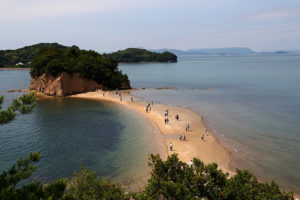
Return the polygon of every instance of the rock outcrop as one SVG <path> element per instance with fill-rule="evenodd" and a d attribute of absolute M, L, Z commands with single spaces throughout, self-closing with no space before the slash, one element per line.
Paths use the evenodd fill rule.
<path fill-rule="evenodd" d="M 66 96 L 74 94 L 87 92 L 89 91 L 93 91 L 97 89 L 103 89 L 102 85 L 99 84 L 93 80 L 85 79 L 87 78 L 82 78 L 79 73 L 75 73 L 71 74 L 67 73 L 62 73 L 60 76 L 56 77 L 48 76 L 45 74 L 39 77 L 31 79 L 30 90 L 35 90 L 50 96 L 57 96 L 59 97 Z"/>

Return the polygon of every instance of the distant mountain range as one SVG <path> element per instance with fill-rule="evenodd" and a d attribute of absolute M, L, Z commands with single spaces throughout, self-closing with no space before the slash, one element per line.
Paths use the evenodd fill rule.
<path fill-rule="evenodd" d="M 149 49 L 149 51 L 151 51 L 161 53 L 167 51 L 177 55 L 177 56 L 184 55 L 240 55 L 259 54 L 298 54 L 300 53 L 300 49 L 284 51 L 280 50 L 276 51 L 271 51 L 257 52 L 252 50 L 252 49 L 245 47 L 232 47 L 230 48 L 205 48 L 184 50 L 170 49 Z"/>

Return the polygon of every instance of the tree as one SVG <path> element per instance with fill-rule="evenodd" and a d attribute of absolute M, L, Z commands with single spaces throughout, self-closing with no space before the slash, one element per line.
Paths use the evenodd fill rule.
<path fill-rule="evenodd" d="M 294 199 L 292 192 L 287 193 L 280 190 L 278 186 L 272 181 L 271 184 L 265 183 L 259 183 L 253 174 L 246 170 L 237 170 L 237 174 L 228 179 L 228 175 L 219 170 L 217 164 L 214 163 L 206 165 L 198 159 L 194 158 L 192 167 L 179 160 L 177 155 L 175 154 L 169 156 L 166 161 L 162 161 L 159 155 L 150 155 L 149 159 L 149 163 L 152 168 L 151 178 L 148 181 L 145 191 L 135 196 L 136 199 L 207 199 L 215 200 L 220 199 L 237 200 L 250 199 L 267 199 L 290 200 Z"/>
<path fill-rule="evenodd" d="M 13 166 L 7 171 L 2 172 L 0 176 L 0 200 L 17 200 L 24 199 L 37 200 L 44 199 L 51 200 L 60 199 L 63 195 L 67 183 L 67 179 L 61 179 L 55 182 L 48 185 L 42 185 L 38 182 L 32 182 L 27 185 L 25 184 L 18 186 L 19 182 L 30 177 L 37 167 L 33 164 L 38 162 L 40 159 L 40 152 L 30 153 L 29 157 L 24 159 L 20 158 L 17 162 L 17 164 Z"/>
<path fill-rule="evenodd" d="M 177 57 L 176 55 L 169 52 L 158 53 L 149 51 L 144 49 L 134 48 L 129 48 L 124 50 L 115 52 L 110 54 L 105 54 L 104 56 L 115 60 L 118 62 L 177 62 Z"/>
<path fill-rule="evenodd" d="M 77 72 L 79 73 L 81 77 L 96 81 L 99 84 L 108 89 L 130 89 L 130 82 L 128 79 L 127 75 L 122 74 L 122 73 L 118 68 L 118 63 L 114 60 L 110 58 L 105 57 L 94 51 L 81 50 L 75 46 L 71 47 L 61 48 L 46 48 L 42 49 L 35 54 L 31 63 L 31 69 L 30 73 L 33 78 L 35 78 L 45 74 L 48 76 L 56 77 L 60 75 L 65 72 L 71 74 Z"/>
<path fill-rule="evenodd" d="M 80 172 L 74 172 L 74 177 L 70 182 L 68 187 L 65 193 L 64 199 L 69 200 L 105 200 L 112 199 L 112 200 L 116 199 L 120 200 L 129 199 L 129 195 L 125 195 L 124 190 L 117 184 L 113 184 L 107 179 L 102 180 L 98 177 L 97 177 L 96 173 L 82 166 Z"/>
<path fill-rule="evenodd" d="M 18 112 L 22 114 L 26 114 L 31 112 L 35 105 L 35 98 L 34 93 L 28 93 L 30 94 L 25 94 L 20 97 L 17 99 L 13 100 L 12 104 L 5 110 L 3 111 L 4 110 L 0 110 L 0 124 L 6 123 L 14 119 Z M 2 96 L 0 96 L 0 109 L 1 109 L 1 105 L 3 102 L 4 97 Z"/>

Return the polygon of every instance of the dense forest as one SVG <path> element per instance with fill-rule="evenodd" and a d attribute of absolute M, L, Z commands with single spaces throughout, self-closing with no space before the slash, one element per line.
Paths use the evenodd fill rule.
<path fill-rule="evenodd" d="M 55 48 L 63 50 L 69 48 L 66 46 L 64 46 L 57 43 L 40 43 L 30 46 L 28 46 L 14 50 L 0 50 L 0 68 L 7 67 L 21 67 L 19 68 L 31 67 L 31 63 L 34 56 L 41 50 L 51 48 Z M 110 54 L 103 54 L 106 58 L 110 58 L 115 60 L 118 62 L 177 62 L 177 56 L 172 53 L 166 51 L 162 53 L 151 52 L 144 49 L 132 48 L 128 48 L 128 49 L 120 51 L 115 52 Z"/>
<path fill-rule="evenodd" d="M 115 60 L 105 57 L 94 51 L 90 50 L 81 50 L 75 46 L 64 48 L 45 48 L 36 53 L 32 60 L 31 65 L 31 69 L 30 73 L 32 77 L 38 77 L 45 73 L 47 75 L 55 77 L 59 76 L 61 73 L 66 72 L 71 74 L 75 72 L 79 72 L 81 77 L 96 81 L 97 83 L 102 85 L 108 89 L 130 89 L 130 82 L 127 75 L 122 73 L 122 71 L 118 70 L 118 64 Z"/>
<path fill-rule="evenodd" d="M 14 50 L 0 50 L 0 68 L 3 67 L 30 67 L 30 63 L 33 59 L 34 55 L 42 49 L 49 48 L 53 48 L 64 49 L 68 47 L 55 43 L 39 43 L 39 44 L 28 46 Z M 19 64 L 19 65 L 16 64 L 20 63 Z"/>
<path fill-rule="evenodd" d="M 117 62 L 121 62 L 125 63 L 130 62 L 134 63 L 135 62 L 177 62 L 177 57 L 176 55 L 166 51 L 162 53 L 158 53 L 149 51 L 144 49 L 134 48 L 129 48 L 127 49 L 118 51 L 110 54 L 106 54 L 105 56 L 113 59 L 117 61 Z"/>

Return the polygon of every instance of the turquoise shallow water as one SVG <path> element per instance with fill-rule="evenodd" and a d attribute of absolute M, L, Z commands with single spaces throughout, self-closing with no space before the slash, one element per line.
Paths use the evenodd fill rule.
<path fill-rule="evenodd" d="M 128 74 L 133 87 L 142 88 L 144 87 L 148 89 L 135 91 L 134 95 L 143 99 L 191 108 L 204 116 L 205 122 L 219 139 L 232 153 L 232 167 L 251 169 L 261 180 L 275 180 L 282 187 L 286 189 L 292 189 L 296 192 L 300 193 L 300 81 L 300 55 L 254 55 L 252 56 L 191 56 L 179 57 L 179 63 L 153 64 L 124 64 L 119 67 Z M 175 89 L 158 90 L 154 88 L 169 87 Z"/>
<path fill-rule="evenodd" d="M 7 169 L 21 156 L 26 156 L 33 151 L 40 151 L 42 155 L 42 159 L 38 164 L 38 170 L 33 174 L 33 179 L 46 183 L 59 178 L 72 176 L 73 171 L 79 169 L 81 164 L 95 171 L 102 177 L 108 177 L 115 181 L 120 182 L 133 189 L 137 188 L 143 184 L 149 172 L 147 164 L 147 155 L 150 153 L 157 153 L 159 148 L 155 145 L 152 125 L 146 119 L 136 112 L 116 105 L 111 103 L 88 100 L 84 99 L 58 98 L 44 99 L 38 101 L 35 110 L 30 114 L 17 116 L 15 120 L 7 124 L 0 126 L 0 171 Z M 20 93 L 6 93 L 7 89 L 27 88 L 29 83 L 30 78 L 27 71 L 0 71 L 0 96 L 4 94 L 7 106 L 9 100 L 21 95 Z"/>

